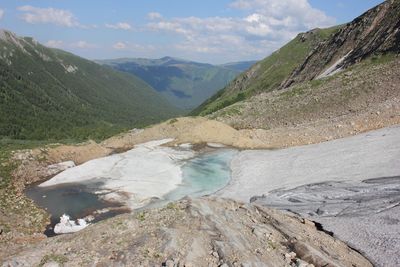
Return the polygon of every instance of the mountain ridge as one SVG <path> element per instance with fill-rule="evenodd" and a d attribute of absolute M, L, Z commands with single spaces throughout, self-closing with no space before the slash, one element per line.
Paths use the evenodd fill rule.
<path fill-rule="evenodd" d="M 269 56 L 253 65 L 246 71 L 237 76 L 233 81 L 199 106 L 192 111 L 190 115 L 207 115 L 225 107 L 252 96 L 258 93 L 273 90 L 279 86 L 285 79 L 307 56 L 315 45 L 327 38 L 341 26 L 335 26 L 327 29 L 314 29 L 304 33 L 300 33 L 292 40 L 279 49 L 274 52 Z"/>
<path fill-rule="evenodd" d="M 389 0 L 369 10 L 345 25 L 329 39 L 317 45 L 304 61 L 296 69 L 286 80 L 280 87 L 287 87 L 294 83 L 298 83 L 334 74 L 339 71 L 347 68 L 357 63 L 374 54 L 396 53 L 400 52 L 400 21 L 399 17 L 400 11 L 400 1 L 396 0 Z"/>
<path fill-rule="evenodd" d="M 327 29 L 316 29 L 300 34 L 294 39 L 268 57 L 256 64 L 246 72 L 239 76 L 226 87 L 192 111 L 190 115 L 207 115 L 238 102 L 245 100 L 257 94 L 281 89 L 313 80 L 326 77 L 334 74 L 374 55 L 390 53 L 400 53 L 400 21 L 399 17 L 400 11 L 400 0 L 388 0 L 366 12 L 348 23 Z M 278 65 L 291 65 L 284 69 Z M 294 58 L 286 57 L 292 53 Z M 308 48 L 304 49 L 304 44 L 308 44 Z M 275 77 L 274 79 L 275 70 L 279 72 Z"/>
<path fill-rule="evenodd" d="M 91 61 L 84 59 L 62 50 L 45 47 L 32 38 L 28 37 L 20 37 L 9 31 L 3 29 L 0 33 L 0 63 L 1 67 L 0 106 L 0 136 L 4 138 L 30 139 L 97 138 L 103 138 L 116 133 L 124 129 L 143 126 L 149 123 L 154 123 L 178 114 L 178 110 L 170 105 L 142 80 L 132 75 L 116 71 L 110 68 L 101 66 Z"/>

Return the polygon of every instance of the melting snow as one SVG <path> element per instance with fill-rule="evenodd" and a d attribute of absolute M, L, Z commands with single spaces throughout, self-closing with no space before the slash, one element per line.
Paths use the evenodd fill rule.
<path fill-rule="evenodd" d="M 72 233 L 77 232 L 85 228 L 89 225 L 86 221 L 85 219 L 78 219 L 78 223 L 77 224 L 74 220 L 70 220 L 70 217 L 65 214 L 60 217 L 60 223 L 56 224 L 54 228 L 54 232 L 57 234 L 61 234 Z"/>
<path fill-rule="evenodd" d="M 40 185 L 41 187 L 67 183 L 85 183 L 98 182 L 103 183 L 99 190 L 106 190 L 107 194 L 103 195 L 105 199 L 112 199 L 125 202 L 132 208 L 136 208 L 145 204 L 145 202 L 154 197 L 161 198 L 178 187 L 183 181 L 181 166 L 185 163 L 183 160 L 191 158 L 195 155 L 193 151 L 189 150 L 179 150 L 167 147 L 160 146 L 175 139 L 163 139 L 165 140 L 154 141 L 135 146 L 135 148 L 127 152 L 89 161 L 79 166 L 68 169 Z M 127 192 L 129 196 L 127 200 Z"/>

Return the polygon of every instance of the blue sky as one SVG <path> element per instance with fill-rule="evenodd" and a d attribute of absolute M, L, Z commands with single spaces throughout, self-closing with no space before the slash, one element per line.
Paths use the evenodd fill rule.
<path fill-rule="evenodd" d="M 8 29 L 22 36 L 31 36 L 46 45 L 63 49 L 89 59 L 101 59 L 123 57 L 142 57 L 157 58 L 168 55 L 202 62 L 219 63 L 258 59 L 263 58 L 293 38 L 297 33 L 317 27 L 327 27 L 347 22 L 383 1 L 378 0 L 217 0 L 190 1 L 186 0 L 55 0 L 1 0 L 0 5 L 0 28 Z"/>

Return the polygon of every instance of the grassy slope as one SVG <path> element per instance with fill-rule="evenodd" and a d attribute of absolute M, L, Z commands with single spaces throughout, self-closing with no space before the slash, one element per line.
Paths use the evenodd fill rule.
<path fill-rule="evenodd" d="M 32 200 L 28 199 L 25 195 L 17 194 L 12 184 L 12 173 L 17 166 L 16 162 L 10 159 L 12 152 L 19 149 L 26 149 L 44 145 L 44 142 L 6 140 L 0 140 L 0 230 L 2 231 L 2 235 L 0 238 L 0 246 L 8 243 L 13 233 L 17 235 L 31 234 L 41 232 L 43 225 L 47 223 L 48 216 L 45 212 L 37 207 Z"/>
<path fill-rule="evenodd" d="M 238 129 L 254 128 L 261 129 L 272 129 L 282 127 L 293 127 L 297 125 L 313 123 L 322 120 L 343 120 L 347 117 L 351 118 L 370 110 L 372 115 L 377 111 L 375 107 L 387 102 L 398 98 L 399 92 L 395 86 L 399 80 L 398 76 L 399 56 L 391 53 L 384 55 L 376 55 L 350 67 L 344 71 L 327 78 L 300 83 L 283 90 L 261 94 L 250 98 L 245 101 L 229 106 L 210 115 L 212 119 L 223 121 Z"/>
<path fill-rule="evenodd" d="M 318 29 L 305 34 L 306 39 L 302 38 L 303 34 L 299 34 L 296 38 L 269 56 L 252 67 L 249 71 L 238 76 L 233 82 L 213 96 L 193 111 L 191 115 L 206 115 L 214 112 L 239 101 L 246 99 L 257 93 L 270 91 L 276 89 L 293 71 L 306 57 L 315 46 L 315 45 L 324 40 L 339 29 L 339 26 L 326 29 Z M 250 74 L 250 79 L 245 76 Z"/>
<path fill-rule="evenodd" d="M 20 38 L 19 43 L 23 45 L 25 52 L 14 43 L 0 39 L 0 137 L 7 137 L 19 139 L 58 139 L 73 138 L 77 139 L 92 138 L 103 138 L 116 133 L 124 129 L 141 126 L 162 120 L 177 114 L 177 110 L 171 106 L 150 87 L 146 83 L 132 75 L 118 72 L 60 50 L 50 49 L 39 44 L 28 38 Z M 61 65 L 68 66 L 76 66 L 79 70 L 70 73 Z"/>

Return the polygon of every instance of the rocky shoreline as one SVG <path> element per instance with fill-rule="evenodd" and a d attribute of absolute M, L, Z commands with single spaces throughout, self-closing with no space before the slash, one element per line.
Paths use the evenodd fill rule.
<path fill-rule="evenodd" d="M 187 199 L 164 207 L 143 212 L 123 215 L 104 221 L 86 228 L 77 234 L 58 236 L 28 247 L 25 251 L 5 260 L 2 266 L 29 266 L 41 264 L 52 264 L 56 266 L 174 266 L 265 266 L 266 262 L 272 266 L 361 266 L 365 267 L 372 266 L 366 259 L 343 243 L 316 229 L 314 224 L 297 216 L 284 214 L 278 211 L 260 206 L 215 198 L 201 198 L 196 200 Z"/>

